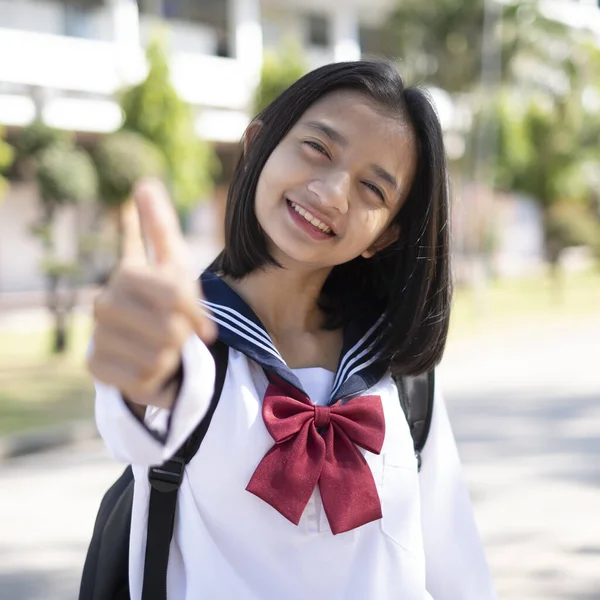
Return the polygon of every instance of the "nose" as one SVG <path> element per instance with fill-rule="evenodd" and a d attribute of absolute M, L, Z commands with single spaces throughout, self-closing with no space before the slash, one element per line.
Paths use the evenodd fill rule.
<path fill-rule="evenodd" d="M 321 179 L 311 181 L 308 186 L 308 190 L 315 194 L 319 199 L 323 207 L 334 209 L 343 214 L 347 212 L 350 189 L 350 175 L 346 172 L 342 171 L 329 174 L 328 176 Z"/>

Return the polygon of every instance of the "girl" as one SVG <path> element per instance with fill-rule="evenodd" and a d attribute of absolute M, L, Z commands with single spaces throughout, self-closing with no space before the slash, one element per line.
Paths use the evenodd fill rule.
<path fill-rule="evenodd" d="M 229 346 L 228 368 L 220 401 L 200 449 L 186 469 L 180 492 L 167 578 L 169 600 L 307 600 L 490 600 L 494 595 L 442 396 L 436 388 L 431 428 L 419 473 L 409 430 L 391 375 L 419 374 L 431 369 L 441 360 L 448 328 L 450 299 L 447 171 L 440 125 L 428 98 L 417 88 L 405 88 L 396 68 L 386 62 L 360 62 L 330 64 L 303 77 L 256 117 L 246 132 L 243 152 L 232 181 L 227 204 L 225 248 L 202 277 L 202 299 L 186 276 L 184 243 L 164 190 L 151 181 L 140 185 L 135 194 L 143 233 L 153 247 L 154 263 L 146 264 L 142 239 L 134 218 L 128 222 L 125 259 L 96 305 L 96 328 L 88 365 L 97 382 L 97 425 L 111 453 L 133 465 L 135 479 L 130 558 L 131 598 L 141 598 L 149 489 L 147 469 L 171 457 L 206 415 L 214 384 L 214 362 L 207 347 L 216 335 Z"/>

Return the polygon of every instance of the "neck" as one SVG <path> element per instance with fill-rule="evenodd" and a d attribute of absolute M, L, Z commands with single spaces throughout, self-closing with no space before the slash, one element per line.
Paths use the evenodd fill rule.
<path fill-rule="evenodd" d="M 274 338 L 282 337 L 290 334 L 315 333 L 322 329 L 323 315 L 317 304 L 321 290 L 331 269 L 322 269 L 318 271 L 301 271 L 282 268 L 269 268 L 265 270 L 260 269 L 239 280 L 224 278 L 228 284 L 245 300 Z"/>

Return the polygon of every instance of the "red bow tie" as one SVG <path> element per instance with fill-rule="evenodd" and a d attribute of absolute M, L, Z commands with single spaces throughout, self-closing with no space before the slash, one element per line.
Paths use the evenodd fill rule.
<path fill-rule="evenodd" d="M 325 512 L 334 535 L 345 532 L 382 517 L 380 500 L 371 471 L 356 444 L 375 454 L 380 453 L 385 435 L 385 421 L 380 396 L 365 396 L 355 398 L 343 405 L 316 406 L 297 389 L 280 379 L 268 386 L 263 403 L 262 414 L 267 429 L 276 443 L 260 462 L 246 489 L 271 505 L 296 526 L 318 482 Z"/>

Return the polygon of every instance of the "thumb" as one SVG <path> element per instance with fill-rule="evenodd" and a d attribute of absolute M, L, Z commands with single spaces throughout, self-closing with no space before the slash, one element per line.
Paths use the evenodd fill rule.
<path fill-rule="evenodd" d="M 181 298 L 179 309 L 189 320 L 192 329 L 201 340 L 208 345 L 212 344 L 217 337 L 218 333 L 216 325 L 208 315 L 208 310 L 203 307 L 196 297 L 192 294 L 187 294 Z"/>
<path fill-rule="evenodd" d="M 141 226 L 147 241 L 151 244 L 154 254 L 155 261 L 159 264 L 171 264 L 187 271 L 189 266 L 186 246 L 180 226 L 178 217 L 164 185 L 158 179 L 144 179 L 137 184 L 134 191 L 134 198 L 137 205 Z"/>
<path fill-rule="evenodd" d="M 123 228 L 122 251 L 122 260 L 125 262 L 143 264 L 147 263 L 146 251 L 141 229 L 139 214 L 135 204 L 131 201 L 127 201 L 121 210 L 121 223 Z"/>

